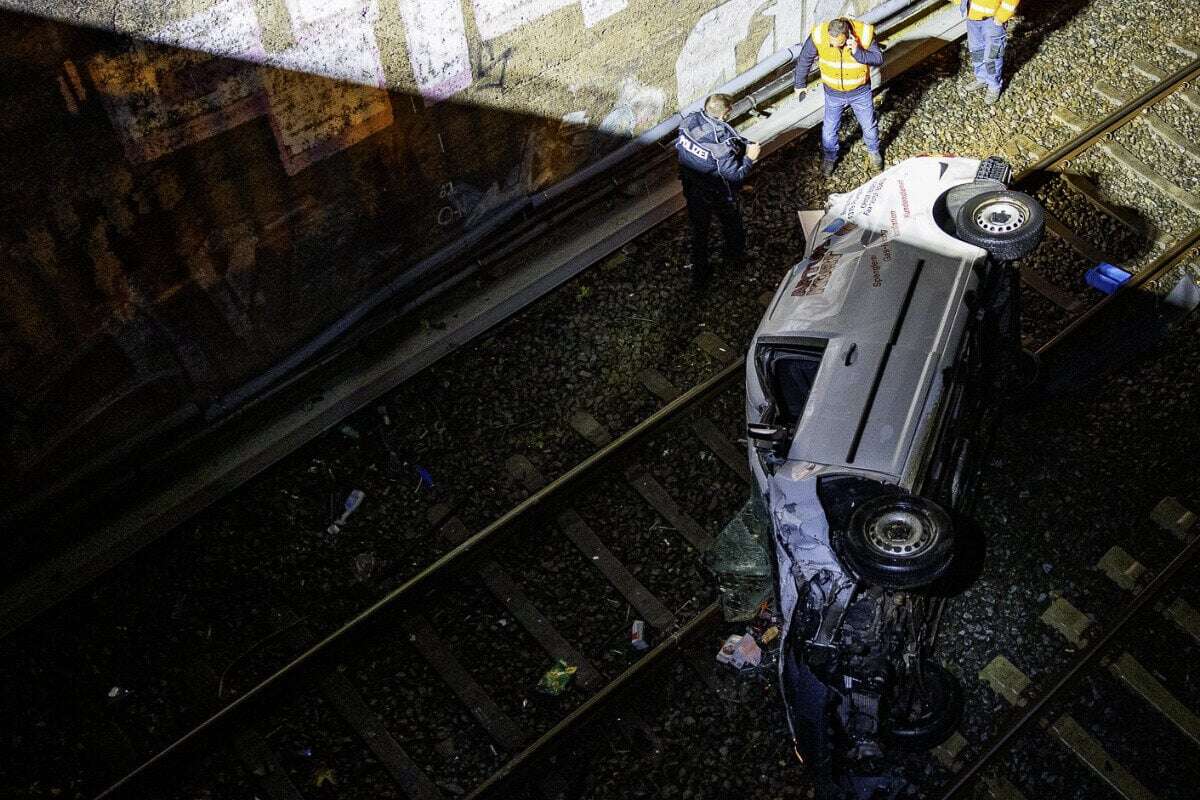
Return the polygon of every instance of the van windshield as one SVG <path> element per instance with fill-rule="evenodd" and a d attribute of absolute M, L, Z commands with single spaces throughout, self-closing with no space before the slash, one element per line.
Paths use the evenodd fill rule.
<path fill-rule="evenodd" d="M 767 379 L 765 383 L 769 386 L 775 407 L 775 423 L 791 426 L 800 418 L 810 394 L 819 369 L 824 348 L 823 344 L 818 346 L 765 347 L 760 356 L 760 368 Z"/>

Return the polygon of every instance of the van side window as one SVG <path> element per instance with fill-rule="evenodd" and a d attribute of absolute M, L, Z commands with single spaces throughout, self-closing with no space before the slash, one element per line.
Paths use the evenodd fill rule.
<path fill-rule="evenodd" d="M 760 354 L 760 368 L 767 379 L 764 383 L 770 387 L 771 398 L 775 408 L 774 423 L 789 426 L 798 421 L 806 404 L 819 369 L 824 346 L 789 346 L 785 347 L 770 347 Z"/>

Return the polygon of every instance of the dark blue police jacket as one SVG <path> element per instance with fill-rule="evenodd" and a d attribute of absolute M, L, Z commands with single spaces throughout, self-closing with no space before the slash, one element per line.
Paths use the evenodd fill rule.
<path fill-rule="evenodd" d="M 722 190 L 728 199 L 732 199 L 754 163 L 745 154 L 746 141 L 731 126 L 701 111 L 688 114 L 681 123 L 676 144 L 681 170 L 685 176 L 705 186 Z"/>

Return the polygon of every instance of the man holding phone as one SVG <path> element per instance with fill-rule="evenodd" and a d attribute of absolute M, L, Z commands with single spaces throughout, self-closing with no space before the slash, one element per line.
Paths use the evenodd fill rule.
<path fill-rule="evenodd" d="M 745 258 L 745 235 L 737 200 L 742 183 L 760 152 L 759 145 L 744 138 L 727 122 L 732 109 L 732 100 L 728 95 L 714 94 L 707 98 L 701 111 L 689 114 L 683 118 L 676 143 L 681 177 L 691 231 L 692 288 L 701 293 L 706 291 L 711 272 L 708 241 L 710 224 L 714 212 L 721 223 L 723 239 L 723 260 L 727 266 Z"/>
<path fill-rule="evenodd" d="M 822 129 L 822 173 L 826 178 L 832 175 L 838 159 L 840 119 L 844 110 L 849 105 L 861 127 L 871 169 L 878 172 L 884 164 L 880 150 L 869 69 L 883 64 L 883 55 L 875 38 L 874 25 L 847 18 L 838 19 L 818 22 L 812 29 L 796 62 L 793 87 L 801 100 L 805 95 L 808 73 L 814 61 L 818 62 L 824 97 L 824 115 Z"/>

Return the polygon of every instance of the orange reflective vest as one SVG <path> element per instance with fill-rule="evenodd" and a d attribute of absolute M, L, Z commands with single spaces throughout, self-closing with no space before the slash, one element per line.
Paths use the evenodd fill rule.
<path fill-rule="evenodd" d="M 813 26 L 810 36 L 816 48 L 820 74 L 823 83 L 830 88 L 840 91 L 847 91 L 855 89 L 869 82 L 869 67 L 855 60 L 849 47 L 839 48 L 829 44 L 828 21 L 822 21 Z M 875 26 L 850 19 L 852 30 L 851 34 L 857 41 L 860 48 L 865 49 L 869 48 L 874 38 Z"/>
<path fill-rule="evenodd" d="M 976 21 L 993 17 L 998 24 L 1005 24 L 1013 15 L 1020 0 L 969 0 L 967 19 Z"/>

